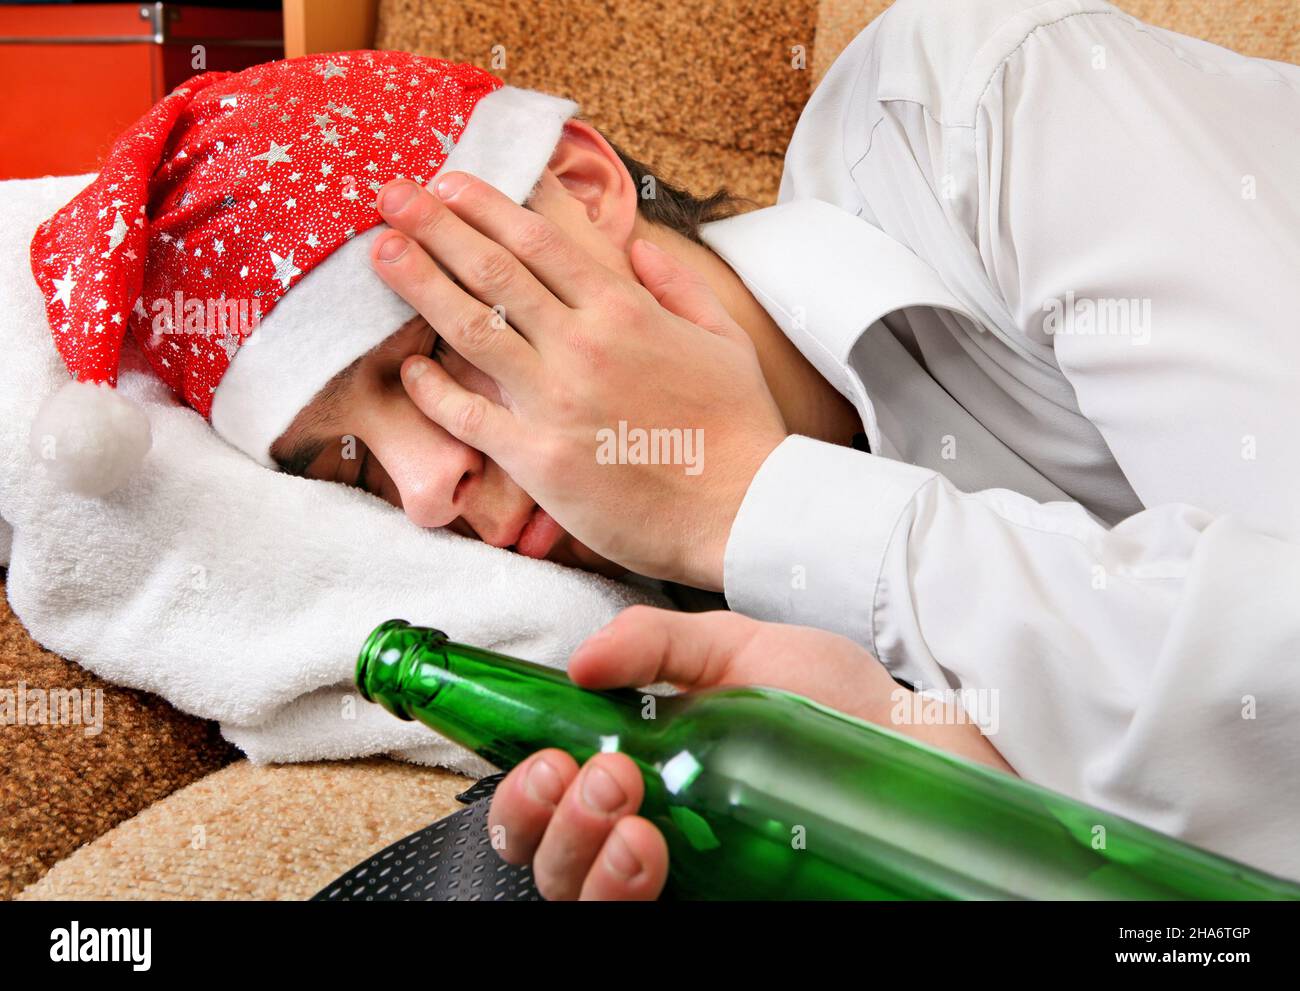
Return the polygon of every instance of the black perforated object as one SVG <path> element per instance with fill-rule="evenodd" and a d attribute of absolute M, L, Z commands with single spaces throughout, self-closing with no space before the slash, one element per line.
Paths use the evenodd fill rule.
<path fill-rule="evenodd" d="M 531 868 L 508 865 L 491 846 L 486 816 L 496 785 L 505 775 L 497 774 L 481 779 L 456 798 L 468 806 L 394 843 L 360 863 L 316 894 L 312 901 L 536 901 L 542 899 L 533 882 Z"/>

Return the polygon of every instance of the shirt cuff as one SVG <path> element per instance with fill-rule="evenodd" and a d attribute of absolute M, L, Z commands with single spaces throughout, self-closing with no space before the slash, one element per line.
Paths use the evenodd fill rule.
<path fill-rule="evenodd" d="M 937 477 L 934 471 L 794 434 L 773 449 L 752 480 L 733 523 L 724 555 L 724 592 L 730 609 L 764 620 L 812 626 L 844 635 L 874 651 L 873 621 L 875 593 L 888 544 L 903 513 L 919 489 Z"/>

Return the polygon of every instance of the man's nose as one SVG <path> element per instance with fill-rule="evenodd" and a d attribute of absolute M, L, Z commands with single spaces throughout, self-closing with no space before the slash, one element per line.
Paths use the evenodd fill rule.
<path fill-rule="evenodd" d="M 473 479 L 483 472 L 484 458 L 480 452 L 452 437 L 421 416 L 419 420 L 396 427 L 391 425 L 370 443 L 371 451 L 385 468 L 400 497 L 403 511 L 415 525 L 427 528 L 445 527 L 465 513 L 470 499 Z"/>

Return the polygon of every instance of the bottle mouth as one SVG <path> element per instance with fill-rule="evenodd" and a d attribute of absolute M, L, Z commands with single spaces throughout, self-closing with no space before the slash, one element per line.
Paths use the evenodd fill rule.
<path fill-rule="evenodd" d="M 369 685 L 372 674 L 382 662 L 380 658 L 385 650 L 389 634 L 394 631 L 409 628 L 410 624 L 404 619 L 390 619 L 377 626 L 367 637 L 358 655 L 354 677 L 355 685 L 362 697 L 368 702 L 376 702 Z M 396 649 L 395 645 L 387 649 Z"/>
<path fill-rule="evenodd" d="M 354 678 L 355 686 L 366 701 L 378 703 L 394 715 L 405 720 L 412 718 L 402 703 L 401 692 L 403 673 L 400 668 L 413 648 L 435 646 L 446 642 L 446 635 L 440 630 L 415 626 L 403 619 L 390 619 L 380 624 L 369 634 L 358 655 Z"/>

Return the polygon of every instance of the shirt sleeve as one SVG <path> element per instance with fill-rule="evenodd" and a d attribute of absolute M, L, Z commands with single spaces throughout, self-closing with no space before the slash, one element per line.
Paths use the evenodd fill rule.
<path fill-rule="evenodd" d="M 1294 758 L 1294 726 L 1300 724 L 1300 625 L 1294 599 L 1300 584 L 1300 546 L 1183 504 L 1160 505 L 1108 528 L 1073 502 L 1039 503 L 1006 489 L 963 494 L 933 471 L 795 435 L 778 446 L 761 467 L 740 508 L 725 554 L 726 595 L 731 608 L 768 620 L 816 626 L 849 636 L 868 648 L 897 676 L 919 688 L 980 691 L 994 714 L 991 741 L 1022 776 L 1192 842 L 1278 873 L 1300 876 L 1300 852 L 1292 840 L 1300 778 Z"/>

